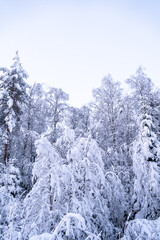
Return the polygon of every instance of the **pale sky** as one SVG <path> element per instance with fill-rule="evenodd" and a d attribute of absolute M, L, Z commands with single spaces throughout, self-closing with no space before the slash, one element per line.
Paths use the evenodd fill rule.
<path fill-rule="evenodd" d="M 146 72 L 156 86 L 160 87 L 160 0 L 82 0 L 12 0 L 0 0 L 0 67 L 4 66 L 9 67 L 17 49 L 23 66 L 30 76 L 27 83 L 37 82 L 46 83 L 51 86 L 61 88 L 70 95 L 70 104 L 79 107 L 92 99 L 92 89 L 101 85 L 101 79 L 110 72 L 116 81 L 123 81 L 135 72 L 139 65 L 141 65 L 146 68 Z"/>

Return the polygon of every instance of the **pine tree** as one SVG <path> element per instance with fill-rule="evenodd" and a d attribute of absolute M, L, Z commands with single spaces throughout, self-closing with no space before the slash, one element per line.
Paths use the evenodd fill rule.
<path fill-rule="evenodd" d="M 23 113 L 24 105 L 26 101 L 27 97 L 26 88 L 28 87 L 24 80 L 28 77 L 22 66 L 19 57 L 18 52 L 16 52 L 16 56 L 13 60 L 13 63 L 10 69 L 5 68 L 1 68 L 2 75 L 0 77 L 0 108 L 1 112 L 0 117 L 0 125 L 2 137 L 2 153 L 3 159 L 1 159 L 3 166 L 3 173 L 2 173 L 4 181 L 3 185 L 1 189 L 4 194 L 2 195 L 1 202 L 2 202 L 0 212 L 4 213 L 3 214 L 3 229 L 2 236 L 5 236 L 4 239 L 9 239 L 7 234 L 10 230 L 11 223 L 13 220 L 10 214 L 18 198 L 22 191 L 21 186 L 20 188 L 21 183 L 20 162 L 20 145 L 17 144 L 20 142 L 20 119 Z"/>
<path fill-rule="evenodd" d="M 7 161 L 9 160 L 10 150 L 9 150 L 11 139 L 11 134 L 16 126 L 23 112 L 23 105 L 25 102 L 27 97 L 26 90 L 27 85 L 25 82 L 25 78 L 26 80 L 28 76 L 22 67 L 18 53 L 19 52 L 16 52 L 16 56 L 13 60 L 13 64 L 10 69 L 10 70 L 3 68 L 0 70 L 4 72 L 0 79 L 1 81 L 0 85 L 1 97 L 1 110 L 3 111 L 3 115 L 1 115 L 1 124 L 3 124 L 3 128 L 4 148 L 4 164 L 7 165 Z"/>
<path fill-rule="evenodd" d="M 133 203 L 133 213 L 136 218 L 140 218 L 155 219 L 159 216 L 160 210 L 160 195 L 159 191 L 160 183 L 160 170 L 159 166 L 160 160 L 160 144 L 154 132 L 154 127 L 151 116 L 147 114 L 142 114 L 139 118 L 139 132 L 137 138 L 133 144 L 133 168 L 135 176 L 134 188 Z"/>
<path fill-rule="evenodd" d="M 130 85 L 133 90 L 132 94 L 133 100 L 132 100 L 135 107 L 135 113 L 138 119 L 137 124 L 137 136 L 133 144 L 133 170 L 135 175 L 134 184 L 134 193 L 132 201 L 133 209 L 133 216 L 131 217 L 142 218 L 155 219 L 158 215 L 159 211 L 160 195 L 158 190 L 160 182 L 159 180 L 160 174 L 159 164 L 160 160 L 160 154 L 159 150 L 160 144 L 157 138 L 156 131 L 154 124 L 154 119 L 155 117 L 153 108 L 154 90 L 154 86 L 150 78 L 148 78 L 144 71 L 142 67 L 139 67 L 135 75 L 131 76 L 127 81 Z"/>

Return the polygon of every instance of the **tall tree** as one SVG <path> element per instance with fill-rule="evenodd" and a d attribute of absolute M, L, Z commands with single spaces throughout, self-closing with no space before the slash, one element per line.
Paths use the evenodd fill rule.
<path fill-rule="evenodd" d="M 143 67 L 140 66 L 137 70 L 135 74 L 130 76 L 126 81 L 128 83 L 132 90 L 132 97 L 134 106 L 136 111 L 138 115 L 142 113 L 146 113 L 151 114 L 151 112 L 153 109 L 152 110 L 151 105 L 153 94 L 153 89 L 154 85 L 150 78 L 147 76 L 145 72 Z"/>
<path fill-rule="evenodd" d="M 120 130 L 119 125 L 120 127 L 120 113 L 122 105 L 122 91 L 120 87 L 120 83 L 116 82 L 112 79 L 111 75 L 109 75 L 103 79 L 101 87 L 93 90 L 93 93 L 94 101 L 92 105 L 94 110 L 93 115 L 97 123 L 98 121 L 97 128 L 95 131 L 96 138 L 102 148 L 106 150 L 111 147 L 115 150 L 118 146 L 120 144 L 119 142 L 122 137 L 120 138 L 117 136 L 121 133 L 117 130 Z"/>
<path fill-rule="evenodd" d="M 159 148 L 160 150 L 160 144 L 154 132 L 154 127 L 151 116 L 147 114 L 142 114 L 139 118 L 139 130 L 137 138 L 133 144 L 133 168 L 135 176 L 134 187 L 134 193 L 132 201 L 133 201 L 133 215 L 137 218 L 141 218 L 154 219 L 158 217 L 160 212 L 160 207 L 159 209 L 160 201 L 160 195 L 159 191 L 160 185 L 160 153 Z"/>
<path fill-rule="evenodd" d="M 10 151 L 9 149 L 11 141 L 11 136 L 14 129 L 16 127 L 21 115 L 22 115 L 23 111 L 23 106 L 26 100 L 27 96 L 26 89 L 27 85 L 25 81 L 25 78 L 26 80 L 28 76 L 27 74 L 24 70 L 20 62 L 20 58 L 19 57 L 18 52 L 16 52 L 16 56 L 13 60 L 13 64 L 10 69 L 2 68 L 0 70 L 4 72 L 0 79 L 1 81 L 0 85 L 1 97 L 1 110 L 3 110 L 3 114 L 1 116 L 1 121 L 0 121 L 3 125 L 4 151 L 4 162 L 6 166 L 8 160 L 9 160 Z"/>
<path fill-rule="evenodd" d="M 135 177 L 134 182 L 134 193 L 132 201 L 133 209 L 133 216 L 137 218 L 142 218 L 155 219 L 158 215 L 159 211 L 160 197 L 159 190 L 158 192 L 160 181 L 159 182 L 160 175 L 160 171 L 159 167 L 160 159 L 160 154 L 159 150 L 160 144 L 157 138 L 156 131 L 154 124 L 154 120 L 155 116 L 153 107 L 154 103 L 154 87 L 151 79 L 147 77 L 142 67 L 139 67 L 135 75 L 132 75 L 127 81 L 130 85 L 133 90 L 132 95 L 133 103 L 135 106 L 135 113 L 138 119 L 137 124 L 137 136 L 133 144 L 133 169 Z"/>

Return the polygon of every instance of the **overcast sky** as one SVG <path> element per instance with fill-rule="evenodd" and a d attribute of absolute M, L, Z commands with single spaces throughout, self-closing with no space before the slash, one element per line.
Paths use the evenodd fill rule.
<path fill-rule="evenodd" d="M 96 0 L 75 0 L 71 1 L 63 0 L 0 0 L 0 66 L 10 66 L 17 49 L 23 65 L 30 77 L 28 82 L 43 82 L 55 87 L 61 88 L 70 95 L 70 104 L 78 107 L 91 100 L 92 94 L 92 89 L 100 86 L 102 78 L 110 72 L 115 80 L 123 81 L 136 71 L 139 65 L 144 66 L 148 75 L 156 85 L 160 87 L 160 0 Z"/>

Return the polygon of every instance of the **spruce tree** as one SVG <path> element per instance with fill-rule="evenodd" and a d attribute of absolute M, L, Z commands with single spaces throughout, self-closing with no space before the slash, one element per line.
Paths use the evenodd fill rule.
<path fill-rule="evenodd" d="M 27 74 L 24 70 L 20 62 L 19 56 L 17 51 L 14 59 L 10 69 L 2 68 L 0 70 L 4 72 L 3 73 L 0 78 L 1 81 L 0 84 L 1 100 L 0 98 L 1 104 L 1 111 L 3 111 L 3 114 L 1 115 L 1 119 L 0 123 L 3 124 L 3 128 L 4 150 L 4 154 L 3 156 L 4 164 L 7 165 L 7 161 L 9 161 L 10 154 L 10 150 L 9 148 L 11 143 L 12 133 L 15 128 L 20 120 L 20 116 L 22 115 L 23 111 L 23 106 L 27 98 L 26 90 L 27 86 L 25 79 L 27 79 L 28 75 Z"/>

